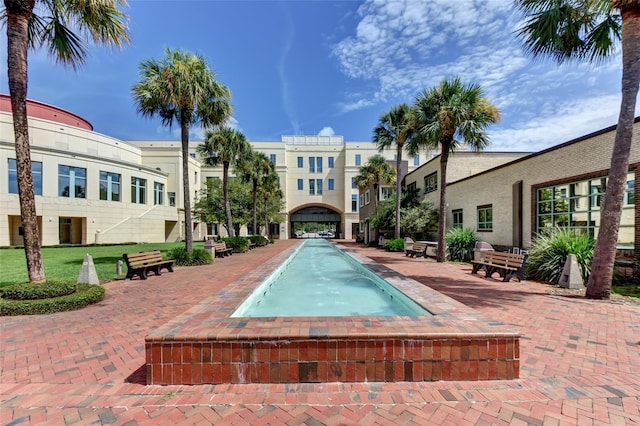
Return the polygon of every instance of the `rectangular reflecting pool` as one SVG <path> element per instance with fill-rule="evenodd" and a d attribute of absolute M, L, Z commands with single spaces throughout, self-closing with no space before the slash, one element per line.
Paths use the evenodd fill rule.
<path fill-rule="evenodd" d="M 383 279 L 417 305 L 429 309 L 422 314 L 396 315 L 282 316 L 244 316 L 239 308 L 279 268 L 284 265 L 298 247 L 294 246 L 258 267 L 254 272 L 240 279 L 199 303 L 146 336 L 147 384 L 289 383 L 316 382 L 416 381 L 511 379 L 519 376 L 519 333 L 428 287 L 354 252 L 344 250 L 352 260 Z M 422 261 L 416 261 L 416 268 L 425 267 Z"/>
<path fill-rule="evenodd" d="M 242 304 L 231 317 L 316 316 L 418 316 L 431 315 L 428 311 L 369 269 L 363 266 L 330 241 L 322 239 L 304 240 L 293 254 L 270 275 Z"/>

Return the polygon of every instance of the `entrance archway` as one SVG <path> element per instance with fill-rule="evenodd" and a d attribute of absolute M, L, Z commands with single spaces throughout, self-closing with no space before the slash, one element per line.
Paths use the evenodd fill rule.
<path fill-rule="evenodd" d="M 342 227 L 342 217 L 341 213 L 327 207 L 321 206 L 307 206 L 294 211 L 289 215 L 290 229 L 290 235 L 295 238 L 338 238 L 343 232 Z"/>

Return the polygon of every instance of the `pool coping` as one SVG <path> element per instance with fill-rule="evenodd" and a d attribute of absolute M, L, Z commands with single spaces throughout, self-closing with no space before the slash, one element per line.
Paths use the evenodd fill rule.
<path fill-rule="evenodd" d="M 148 384 L 259 383 L 328 382 L 514 379 L 519 376 L 519 332 L 472 309 L 414 280 L 400 274 L 338 244 L 351 257 L 380 276 L 430 312 L 432 316 L 304 317 L 231 317 L 236 308 L 286 259 L 296 250 L 296 244 L 152 332 L 145 339 Z"/>

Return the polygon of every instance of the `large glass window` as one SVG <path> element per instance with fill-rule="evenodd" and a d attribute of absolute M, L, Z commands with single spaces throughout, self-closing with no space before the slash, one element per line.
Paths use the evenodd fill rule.
<path fill-rule="evenodd" d="M 316 157 L 316 169 L 318 173 L 322 173 L 323 171 L 323 161 L 322 157 Z"/>
<path fill-rule="evenodd" d="M 367 190 L 365 193 L 365 204 L 369 204 L 370 202 L 370 190 Z"/>
<path fill-rule="evenodd" d="M 315 157 L 308 157 L 309 169 L 309 173 L 315 173 Z"/>
<path fill-rule="evenodd" d="M 276 162 L 276 154 L 270 154 L 270 160 L 275 166 Z"/>
<path fill-rule="evenodd" d="M 164 184 L 158 182 L 154 182 L 154 204 L 157 205 L 162 205 L 164 201 Z M 196 194 L 197 196 L 197 191 Z"/>
<path fill-rule="evenodd" d="M 297 167 L 299 168 L 303 168 L 303 157 L 299 156 L 298 158 L 297 156 Z"/>
<path fill-rule="evenodd" d="M 492 205 L 486 205 L 482 206 L 477 206 L 477 231 L 492 231 L 493 227 L 492 209 Z"/>
<path fill-rule="evenodd" d="M 358 195 L 356 194 L 352 194 L 351 209 L 352 212 L 358 212 Z"/>
<path fill-rule="evenodd" d="M 381 190 L 381 195 L 380 199 L 383 200 L 388 198 L 393 194 L 394 190 L 394 188 L 388 187 L 382 187 Z"/>
<path fill-rule="evenodd" d="M 328 190 L 334 190 L 334 179 L 330 179 L 332 178 L 328 179 Z"/>
<path fill-rule="evenodd" d="M 86 198 L 86 169 L 82 168 L 62 165 L 59 165 L 59 196 L 73 198 Z"/>
<path fill-rule="evenodd" d="M 357 178 L 353 177 L 351 179 L 351 185 L 352 189 L 356 189 L 357 188 L 356 179 Z"/>
<path fill-rule="evenodd" d="M 131 202 L 138 204 L 146 204 L 146 179 L 135 177 L 131 177 Z"/>
<path fill-rule="evenodd" d="M 461 209 L 457 209 L 452 211 L 453 219 L 452 227 L 455 228 L 462 229 L 463 227 L 463 210 Z"/>
<path fill-rule="evenodd" d="M 360 154 L 356 154 L 355 157 L 355 164 L 356 166 L 360 166 L 361 164 L 361 156 Z"/>
<path fill-rule="evenodd" d="M 100 198 L 101 200 L 114 201 L 120 201 L 120 187 L 121 175 L 104 171 L 100 171 L 99 176 Z"/>
<path fill-rule="evenodd" d="M 417 155 L 413 157 L 413 165 L 415 166 L 419 166 L 420 164 L 420 159 L 419 155 Z"/>
<path fill-rule="evenodd" d="M 417 184 L 416 182 L 412 182 L 407 185 L 407 191 L 415 191 L 417 188 Z"/>
<path fill-rule="evenodd" d="M 322 195 L 323 191 L 323 180 L 321 179 L 317 179 L 316 182 L 316 194 L 318 195 Z"/>
<path fill-rule="evenodd" d="M 308 184 L 309 182 L 309 195 L 315 195 L 315 180 L 313 179 L 309 179 Z"/>
<path fill-rule="evenodd" d="M 297 179 L 297 186 L 298 190 L 303 190 L 303 179 Z"/>
<path fill-rule="evenodd" d="M 607 181 L 605 176 L 566 183 L 536 189 L 536 211 L 535 232 L 539 234 L 549 229 L 556 227 L 568 228 L 594 236 L 597 236 L 600 217 Z M 634 173 L 629 173 L 627 177 L 627 185 L 623 202 L 623 211 L 619 231 L 619 242 L 624 243 L 633 243 L 634 235 L 635 178 Z"/>
<path fill-rule="evenodd" d="M 437 176 L 437 172 L 434 172 L 424 177 L 424 193 L 429 193 L 437 190 L 438 188 Z"/>
<path fill-rule="evenodd" d="M 329 157 L 328 158 L 328 167 L 330 168 L 334 168 L 334 158 L 335 157 L 331 156 Z"/>
<path fill-rule="evenodd" d="M 32 161 L 31 164 L 32 174 L 34 193 L 36 195 L 42 195 L 42 162 Z M 9 193 L 18 194 L 17 172 L 16 159 L 8 159 L 8 180 L 9 186 L 8 191 Z"/>

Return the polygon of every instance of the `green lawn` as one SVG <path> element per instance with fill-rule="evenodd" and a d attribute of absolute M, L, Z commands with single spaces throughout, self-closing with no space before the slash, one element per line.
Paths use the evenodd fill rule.
<path fill-rule="evenodd" d="M 127 267 L 123 264 L 123 274 L 119 276 L 116 272 L 117 260 L 123 260 L 122 254 L 144 251 L 159 250 L 166 256 L 166 252 L 175 247 L 185 246 L 181 241 L 177 243 L 155 243 L 103 246 L 42 248 L 43 261 L 47 280 L 58 281 L 76 281 L 78 277 L 85 255 L 90 254 L 93 259 L 98 277 L 101 282 L 109 281 L 124 277 Z M 0 265 L 2 265 L 2 272 L 0 276 L 0 287 L 17 283 L 28 282 L 28 277 L 24 249 L 1 249 L 0 254 Z M 195 242 L 193 246 L 202 248 L 204 242 Z"/>

